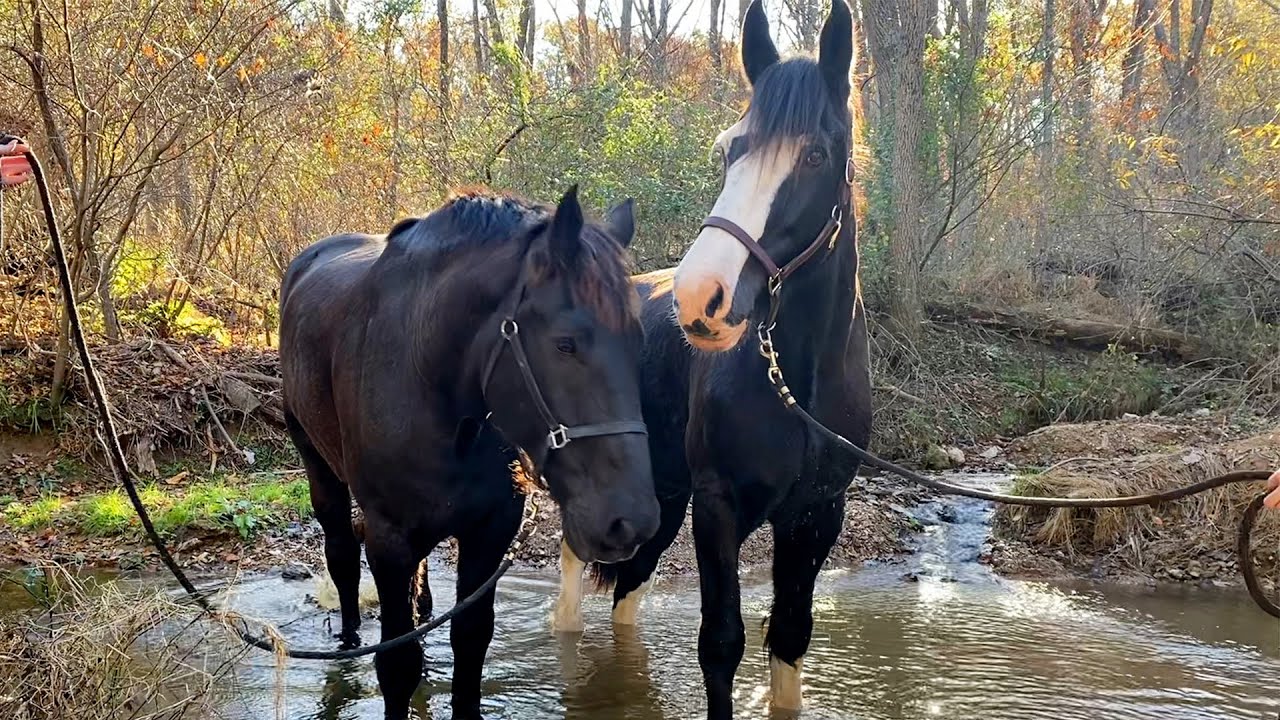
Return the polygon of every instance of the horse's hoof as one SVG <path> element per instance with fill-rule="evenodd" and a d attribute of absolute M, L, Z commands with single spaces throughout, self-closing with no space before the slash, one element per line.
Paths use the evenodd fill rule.
<path fill-rule="evenodd" d="M 352 630 L 338 633 L 335 638 L 339 640 L 339 650 L 347 650 L 360 647 L 362 643 L 358 632 Z"/>

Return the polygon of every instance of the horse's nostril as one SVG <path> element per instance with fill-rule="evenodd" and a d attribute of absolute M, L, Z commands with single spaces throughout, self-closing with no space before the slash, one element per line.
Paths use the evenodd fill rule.
<path fill-rule="evenodd" d="M 708 302 L 706 308 L 706 315 L 709 317 L 715 317 L 717 312 L 723 305 L 725 294 L 724 286 L 717 282 L 715 292 Z"/>
<path fill-rule="evenodd" d="M 636 528 L 628 519 L 619 517 L 614 520 L 610 525 L 606 537 L 606 542 L 611 548 L 620 549 L 625 549 L 633 546 L 637 537 Z"/>
<path fill-rule="evenodd" d="M 701 337 L 710 337 L 713 333 L 702 319 L 697 319 L 685 326 L 685 330 L 691 334 Z"/>

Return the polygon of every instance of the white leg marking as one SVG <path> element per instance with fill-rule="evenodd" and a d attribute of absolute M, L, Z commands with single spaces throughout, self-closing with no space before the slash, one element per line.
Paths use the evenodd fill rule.
<path fill-rule="evenodd" d="M 340 609 L 340 601 L 336 587 L 326 567 L 316 578 L 316 585 L 314 593 L 314 599 L 320 608 L 327 611 L 332 611 Z"/>
<path fill-rule="evenodd" d="M 640 602 L 653 586 L 654 578 L 652 574 L 645 582 L 618 601 L 613 610 L 613 621 L 615 625 L 636 626 Z"/>
<path fill-rule="evenodd" d="M 771 704 L 776 709 L 790 711 L 799 711 L 802 707 L 802 673 L 803 657 L 799 658 L 793 666 L 770 654 Z"/>
<path fill-rule="evenodd" d="M 553 633 L 581 633 L 584 629 L 582 614 L 583 576 L 585 565 L 562 539 L 560 558 L 561 579 L 560 584 L 560 592 L 556 602 L 551 620 Z"/>
<path fill-rule="evenodd" d="M 317 575 L 315 590 L 313 596 L 316 603 L 320 608 L 329 611 L 341 610 L 341 604 L 339 594 L 326 565 L 322 572 Z M 365 609 L 378 606 L 380 602 L 375 583 L 361 578 L 358 595 L 358 604 L 361 609 Z"/>

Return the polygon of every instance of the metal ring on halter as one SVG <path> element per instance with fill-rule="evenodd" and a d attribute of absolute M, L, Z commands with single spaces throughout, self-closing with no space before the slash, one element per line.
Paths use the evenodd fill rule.
<path fill-rule="evenodd" d="M 515 320 L 511 318 L 504 318 L 501 323 L 500 328 L 500 334 L 504 339 L 509 340 L 519 333 L 519 327 Z"/>
<path fill-rule="evenodd" d="M 851 154 L 846 158 L 845 177 L 846 184 L 852 185 L 854 181 L 855 169 L 854 162 Z"/>
<path fill-rule="evenodd" d="M 769 277 L 768 282 L 768 291 L 770 295 L 776 295 L 780 292 L 783 282 L 783 278 L 782 271 Z"/>
<path fill-rule="evenodd" d="M 557 427 L 552 429 L 548 434 L 548 445 L 550 449 L 555 450 L 564 448 L 570 441 L 568 434 L 568 428 L 562 424 Z"/>

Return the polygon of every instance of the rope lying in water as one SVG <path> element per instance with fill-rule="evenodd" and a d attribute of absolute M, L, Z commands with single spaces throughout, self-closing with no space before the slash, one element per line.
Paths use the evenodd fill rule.
<path fill-rule="evenodd" d="M 491 590 L 512 565 L 515 556 L 533 531 L 537 508 L 531 497 L 528 501 L 517 535 L 495 572 L 473 593 L 455 604 L 450 610 L 402 635 L 370 646 L 334 651 L 289 648 L 278 634 L 269 630 L 266 639 L 251 632 L 246 619 L 239 615 L 216 608 L 208 598 L 197 589 L 173 557 L 157 531 L 142 501 L 123 451 L 108 400 L 87 345 L 67 259 L 43 167 L 31 151 L 23 153 L 31 166 L 52 243 L 73 341 L 80 357 L 85 377 L 103 426 L 103 431 L 99 438 L 105 446 L 113 473 L 124 488 L 150 542 L 155 548 L 163 563 L 193 601 L 212 618 L 230 625 L 245 644 L 291 658 L 317 660 L 351 659 L 389 650 L 416 640 L 449 621 L 476 603 Z M 0 144 L 18 138 L 0 137 Z"/>

